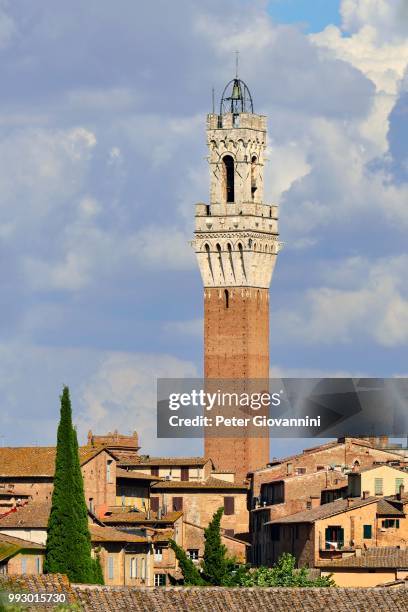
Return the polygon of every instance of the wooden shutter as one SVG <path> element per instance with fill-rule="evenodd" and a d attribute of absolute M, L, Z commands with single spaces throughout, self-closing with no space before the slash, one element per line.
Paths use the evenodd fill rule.
<path fill-rule="evenodd" d="M 181 481 L 189 481 L 189 467 L 181 467 Z"/>
<path fill-rule="evenodd" d="M 152 497 L 150 501 L 150 507 L 152 511 L 157 512 L 159 508 L 159 498 L 157 497 Z"/>
<path fill-rule="evenodd" d="M 224 497 L 224 514 L 227 515 L 233 515 L 235 511 L 234 497 Z"/>
<path fill-rule="evenodd" d="M 173 507 L 173 511 L 182 511 L 183 509 L 183 498 L 181 497 L 173 497 L 172 500 Z"/>
<path fill-rule="evenodd" d="M 159 476 L 159 468 L 157 467 L 151 467 L 151 475 L 154 476 Z"/>

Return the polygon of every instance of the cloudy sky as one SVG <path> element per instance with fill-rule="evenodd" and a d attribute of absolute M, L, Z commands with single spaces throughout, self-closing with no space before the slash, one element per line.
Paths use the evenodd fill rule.
<path fill-rule="evenodd" d="M 0 406 L 0 444 L 54 444 L 62 383 L 70 385 L 76 422 L 83 440 L 88 428 L 100 433 L 115 427 L 124 432 L 138 430 L 145 453 L 201 453 L 198 440 L 175 450 L 173 441 L 158 441 L 155 436 L 155 378 L 199 376 L 202 370 L 202 284 L 188 240 L 192 237 L 194 202 L 208 200 L 208 170 L 205 159 L 205 114 L 210 111 L 212 86 L 218 96 L 234 72 L 234 50 L 240 49 L 240 73 L 252 92 L 256 112 L 269 115 L 269 162 L 266 170 L 267 200 L 280 203 L 281 237 L 285 246 L 279 257 L 271 288 L 271 375 L 408 375 L 408 4 L 403 0 L 188 0 L 136 2 L 132 0 L 42 0 L 0 0 Z M 273 455 L 300 447 L 294 442 L 273 442 Z"/>

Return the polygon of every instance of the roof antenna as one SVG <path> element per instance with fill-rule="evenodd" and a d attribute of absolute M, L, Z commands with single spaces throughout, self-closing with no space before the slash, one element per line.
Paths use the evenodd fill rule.
<path fill-rule="evenodd" d="M 239 57 L 239 51 L 235 51 L 236 57 L 236 62 L 235 60 L 236 66 L 236 77 L 238 80 L 238 73 Z"/>

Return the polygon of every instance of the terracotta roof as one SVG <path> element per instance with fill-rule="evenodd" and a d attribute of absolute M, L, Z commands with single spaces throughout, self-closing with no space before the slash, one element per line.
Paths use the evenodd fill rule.
<path fill-rule="evenodd" d="M 74 591 L 86 612 L 105 610 L 118 611 L 127 610 L 157 612 L 179 612 L 184 609 L 193 612 L 218 612 L 224 610 L 235 612 L 263 610 L 277 612 L 285 612 L 301 610 L 307 612 L 338 610 L 344 612 L 362 610 L 380 610 L 384 612 L 406 612 L 408 601 L 408 589 L 402 588 L 397 589 L 321 588 L 246 588 L 198 587 L 137 588 L 115 587 L 91 587 L 84 585 L 73 585 Z"/>
<path fill-rule="evenodd" d="M 68 580 L 67 576 L 59 574 L 35 575 L 4 575 L 0 574 L 0 588 L 5 590 L 24 591 L 32 593 L 65 593 L 67 597 L 67 602 L 72 604 L 78 601 L 78 597 L 74 592 Z M 55 604 L 42 604 L 31 608 L 39 611 L 43 609 L 55 609 Z"/>
<path fill-rule="evenodd" d="M 160 518 L 157 518 L 157 512 L 151 511 L 150 518 L 147 518 L 147 514 L 144 512 L 132 511 L 129 507 L 123 510 L 120 507 L 108 508 L 109 514 L 102 515 L 101 520 L 106 524 L 132 524 L 173 523 L 183 515 L 182 511 L 170 512 Z"/>
<path fill-rule="evenodd" d="M 364 473 L 367 472 L 386 467 L 390 469 L 396 470 L 405 473 L 408 477 L 408 473 L 405 469 L 398 466 L 389 465 L 386 463 L 382 463 L 380 464 L 375 465 L 360 468 L 356 471 L 351 472 L 351 475 L 354 474 Z M 402 456 L 401 459 L 403 459 Z"/>
<path fill-rule="evenodd" d="M 328 567 L 332 568 L 339 567 L 383 568 L 398 569 L 408 569 L 408 548 L 388 547 L 376 547 L 361 552 L 361 556 L 352 556 L 340 559 L 336 559 L 318 562 L 319 567 Z"/>
<path fill-rule="evenodd" d="M 137 479 L 151 481 L 161 481 L 163 477 L 154 476 L 142 472 L 134 471 L 129 471 L 122 469 L 118 467 L 116 470 L 116 477 L 118 478 Z"/>
<path fill-rule="evenodd" d="M 122 459 L 120 461 L 120 465 L 134 465 L 157 466 L 203 466 L 210 460 L 203 457 L 161 457 L 139 456 L 139 460 L 133 459 L 128 460 Z"/>
<path fill-rule="evenodd" d="M 402 509 L 397 507 L 392 503 L 383 498 L 378 500 L 377 509 L 377 514 L 382 515 L 391 515 L 400 516 L 404 517 L 405 515 Z"/>
<path fill-rule="evenodd" d="M 303 511 L 265 523 L 265 524 L 292 523 L 310 523 L 352 510 L 361 507 L 378 502 L 378 498 L 372 497 L 365 499 L 358 498 L 349 505 L 347 499 L 339 499 L 335 501 L 312 508 L 312 509 Z"/>
<path fill-rule="evenodd" d="M 48 519 L 51 507 L 50 503 L 46 502 L 37 502 L 33 503 L 29 503 L 23 506 L 19 506 L 16 510 L 12 511 L 5 515 L 0 516 L 0 530 L 2 529 L 11 527 L 16 528 L 47 528 L 48 524 Z"/>
<path fill-rule="evenodd" d="M 317 446 L 305 449 L 301 452 L 279 459 L 277 458 L 269 462 L 267 467 L 254 470 L 255 473 L 266 471 L 272 467 L 295 459 L 305 457 L 303 456 L 315 453 L 346 444 L 345 443 L 343 438 L 340 442 L 338 440 L 330 442 Z M 371 448 L 376 448 L 376 450 L 381 451 L 399 458 L 403 461 L 403 457 L 397 452 L 392 449 L 373 446 L 368 440 L 364 440 L 357 438 L 347 437 L 346 440 L 360 446 Z"/>
<path fill-rule="evenodd" d="M 79 604 L 85 612 L 99 612 L 106 609 L 115 612 L 126 610 L 157 612 L 179 612 L 184 609 L 193 612 L 218 612 L 223 609 L 238 612 L 249 610 L 264 610 L 274 612 L 285 612 L 301 610 L 305 612 L 326 612 L 330 610 L 340 610 L 344 612 L 355 612 L 359 610 L 380 610 L 384 612 L 406 612 L 408 604 L 408 589 L 404 587 L 398 588 L 242 588 L 204 587 L 172 587 L 152 588 L 112 587 L 92 585 L 71 585 L 65 576 L 49 574 L 48 575 L 12 576 L 0 575 L 0 585 L 5 588 L 10 588 L 32 592 L 65 592 L 69 602 Z"/>
<path fill-rule="evenodd" d="M 247 490 L 248 486 L 243 483 L 233 483 L 219 479 L 219 478 L 210 477 L 204 481 L 185 481 L 175 480 L 163 481 L 152 485 L 152 489 L 232 489 Z"/>
<path fill-rule="evenodd" d="M 0 534 L 0 561 L 4 561 L 18 552 L 22 550 L 37 550 L 42 551 L 46 548 L 43 545 L 31 542 L 4 534 Z"/>
<path fill-rule="evenodd" d="M 119 542 L 140 543 L 144 543 L 148 540 L 145 536 L 128 533 L 119 530 L 111 527 L 106 526 L 104 527 L 96 525 L 90 525 L 89 529 L 90 529 L 91 538 L 92 542 Z"/>
<path fill-rule="evenodd" d="M 54 477 L 55 465 L 56 447 L 5 447 L 0 449 L 0 477 L 21 477 L 26 476 L 49 477 Z M 79 453 L 81 465 L 87 462 L 104 450 L 108 452 L 104 447 L 94 448 L 86 446 L 79 448 Z"/>

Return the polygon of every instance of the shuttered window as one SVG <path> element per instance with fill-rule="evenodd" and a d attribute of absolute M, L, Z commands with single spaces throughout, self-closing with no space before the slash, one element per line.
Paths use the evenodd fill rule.
<path fill-rule="evenodd" d="M 375 478 L 375 495 L 382 495 L 383 493 L 383 478 Z"/>
<path fill-rule="evenodd" d="M 108 578 L 112 580 L 114 577 L 114 560 L 113 556 L 109 556 L 108 559 Z"/>
<path fill-rule="evenodd" d="M 152 511 L 157 512 L 159 508 L 159 498 L 157 497 L 152 497 L 150 501 L 150 506 Z"/>
<path fill-rule="evenodd" d="M 181 481 L 189 481 L 189 467 L 182 467 L 181 470 Z"/>
<path fill-rule="evenodd" d="M 159 476 L 159 468 L 157 467 L 152 467 L 151 470 L 151 475 L 154 476 Z"/>
<path fill-rule="evenodd" d="M 235 501 L 234 497 L 224 497 L 224 514 L 227 515 L 233 515 L 235 512 Z"/>
<path fill-rule="evenodd" d="M 181 497 L 173 497 L 172 500 L 173 511 L 182 511 L 183 509 L 183 498 Z"/>
<path fill-rule="evenodd" d="M 366 539 L 371 539 L 372 537 L 372 525 L 363 525 L 363 538 Z"/>

